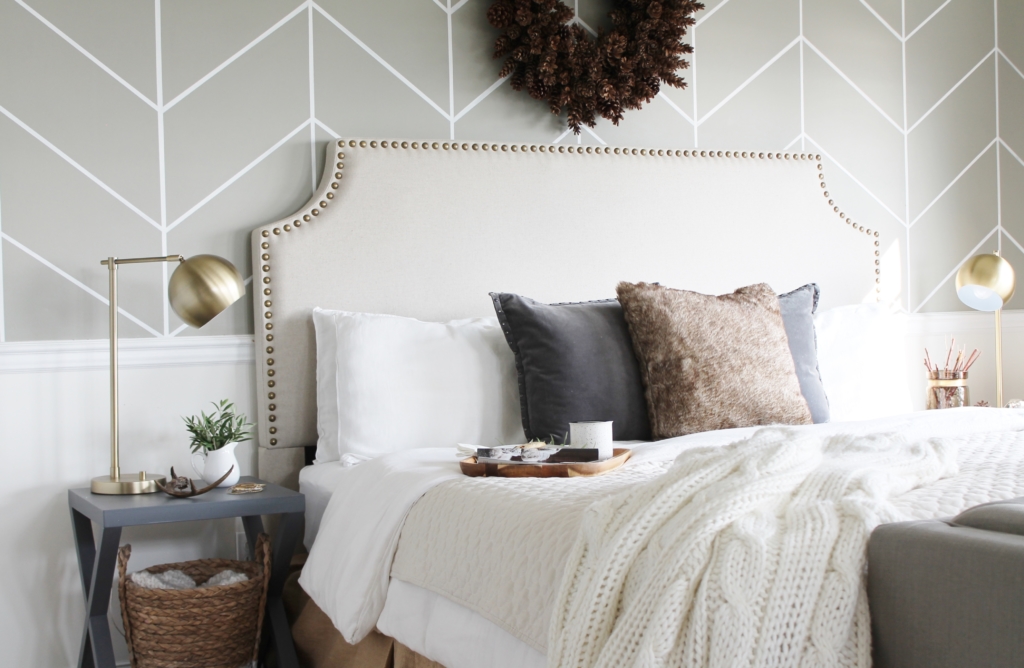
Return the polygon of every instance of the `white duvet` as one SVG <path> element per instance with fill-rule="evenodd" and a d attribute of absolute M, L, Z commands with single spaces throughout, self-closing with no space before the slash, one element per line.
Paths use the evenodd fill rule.
<path fill-rule="evenodd" d="M 465 481 L 444 487 L 450 492 L 466 481 L 459 472 L 452 447 L 395 453 L 348 469 L 339 478 L 339 488 L 330 501 L 300 583 L 350 643 L 358 641 L 373 629 L 384 605 L 395 552 L 409 511 L 425 493 L 447 481 Z M 839 434 L 855 436 L 898 431 L 906 441 L 936 437 L 955 439 L 973 435 L 1024 431 L 1024 412 L 988 409 L 959 409 L 855 423 L 841 423 L 792 428 L 795 433 L 825 437 Z M 903 508 L 906 516 L 942 516 L 983 501 L 1024 493 L 1024 471 L 1019 457 L 1001 466 L 999 460 L 1009 457 L 1006 443 L 986 454 L 988 440 L 975 438 L 971 456 L 995 471 L 981 472 L 959 459 L 960 475 L 972 475 L 974 488 L 965 494 L 960 484 L 929 483 L 903 496 L 917 500 Z M 627 466 L 638 473 L 646 468 L 652 477 L 659 476 L 682 451 L 697 447 L 729 444 L 750 436 L 757 429 L 740 429 L 693 435 L 634 447 L 635 456 Z M 435 560 L 424 560 L 426 568 L 436 569 L 433 591 L 443 587 L 445 579 L 457 578 L 467 566 L 503 555 L 465 554 L 456 541 L 447 544 L 442 536 L 435 536 Z M 503 601 L 458 600 L 460 604 L 479 612 L 536 647 L 547 645 L 535 629 L 529 639 L 501 623 Z M 543 628 L 550 617 L 555 591 L 536 604 Z M 500 518 L 496 518 L 490 530 L 500 532 Z M 436 555 L 447 555 L 443 563 L 436 563 Z M 571 546 L 574 536 L 567 537 Z"/>

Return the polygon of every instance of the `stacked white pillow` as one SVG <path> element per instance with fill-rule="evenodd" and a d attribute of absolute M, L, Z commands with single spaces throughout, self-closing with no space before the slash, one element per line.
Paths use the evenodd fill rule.
<path fill-rule="evenodd" d="M 912 410 L 908 381 L 907 336 L 907 315 L 893 312 L 884 304 L 861 304 L 830 309 L 814 315 L 817 339 L 818 365 L 825 392 L 828 398 L 832 422 L 871 419 L 906 413 Z"/>
<path fill-rule="evenodd" d="M 524 442 L 514 359 L 496 318 L 478 318 L 435 323 L 390 315 L 325 310 L 318 308 L 313 311 L 317 350 L 318 440 L 316 462 L 336 461 L 347 454 L 371 457 L 413 448 L 451 447 L 459 443 L 494 445 Z"/>

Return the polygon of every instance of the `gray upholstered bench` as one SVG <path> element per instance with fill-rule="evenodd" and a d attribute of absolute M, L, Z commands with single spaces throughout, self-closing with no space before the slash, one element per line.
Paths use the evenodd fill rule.
<path fill-rule="evenodd" d="M 913 521 L 880 526 L 872 533 L 868 550 L 868 593 L 872 618 L 875 668 L 1024 667 L 1024 498 L 975 506 L 950 520 Z"/>

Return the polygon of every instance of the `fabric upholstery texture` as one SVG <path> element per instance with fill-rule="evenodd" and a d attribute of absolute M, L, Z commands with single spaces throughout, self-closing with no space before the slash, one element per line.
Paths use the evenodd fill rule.
<path fill-rule="evenodd" d="M 545 440 L 552 438 L 560 442 L 565 439 L 571 421 L 612 421 L 614 440 L 650 440 L 650 431 L 640 372 L 620 305 L 616 299 L 578 303 L 545 304 L 515 294 L 491 293 L 496 313 L 507 341 L 514 354 L 518 378 L 523 426 L 527 438 Z"/>
<path fill-rule="evenodd" d="M 828 422 L 830 418 L 829 401 L 822 382 L 818 365 L 817 344 L 813 316 L 816 311 L 820 293 L 817 284 L 811 283 L 779 296 L 779 302 L 781 313 L 802 395 L 807 402 L 814 424 Z"/>
<path fill-rule="evenodd" d="M 766 283 L 748 286 L 726 295 L 714 296 L 664 287 L 656 284 L 622 282 L 617 289 L 643 377 L 652 436 L 659 439 L 710 430 L 769 424 L 810 424 L 813 418 L 801 391 L 780 310 L 778 297 Z"/>
<path fill-rule="evenodd" d="M 1024 538 L 1019 521 L 1024 499 L 1014 499 L 967 510 L 951 522 L 933 520 L 913 521 L 879 526 L 872 534 L 868 549 L 868 585 L 875 668 L 959 668 L 967 665 L 1006 668 L 1021 666 L 1024 655 L 1024 595 Z"/>

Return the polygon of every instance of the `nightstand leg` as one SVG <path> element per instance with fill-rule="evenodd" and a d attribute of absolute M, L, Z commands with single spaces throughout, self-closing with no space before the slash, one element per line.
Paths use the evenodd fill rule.
<path fill-rule="evenodd" d="M 300 537 L 304 513 L 289 513 L 283 515 L 272 548 L 271 577 L 268 588 L 266 616 L 270 624 L 271 638 L 277 651 L 278 665 L 282 668 L 298 668 L 299 665 L 282 599 L 283 588 L 289 572 L 291 559 Z M 263 528 L 262 519 L 258 516 L 242 518 L 251 552 L 254 548 L 256 539 Z"/>
<path fill-rule="evenodd" d="M 107 616 L 111 588 L 121 533 L 121 527 L 102 528 L 99 551 L 96 550 L 91 523 L 84 515 L 72 510 L 72 518 L 86 607 L 86 621 L 80 651 L 78 666 L 82 668 L 114 668 L 115 662 Z"/>

